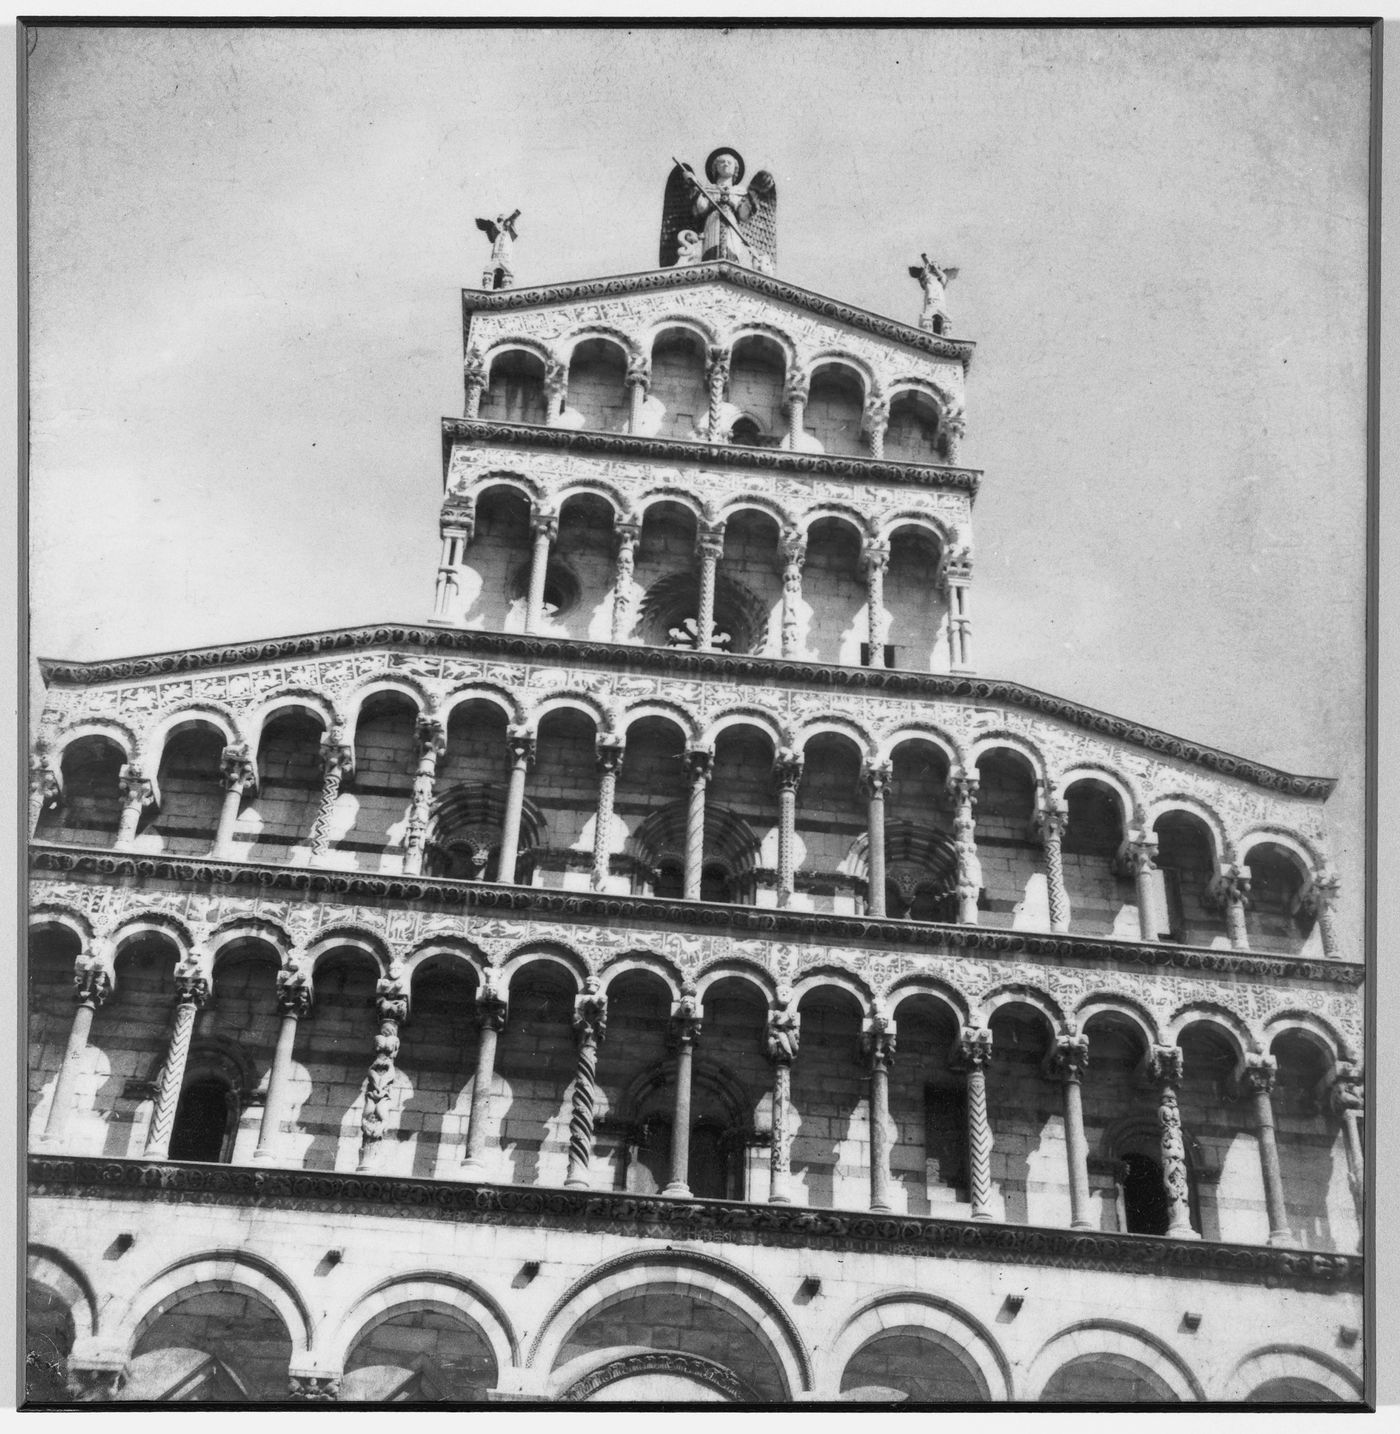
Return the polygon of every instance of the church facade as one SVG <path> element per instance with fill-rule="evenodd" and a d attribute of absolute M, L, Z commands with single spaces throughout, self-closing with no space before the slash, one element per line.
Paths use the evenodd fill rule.
<path fill-rule="evenodd" d="M 443 493 L 432 619 L 101 662 L 42 662 L 47 700 L 32 763 L 28 1375 L 34 1401 L 153 1401 L 1346 1402 L 1361 1400 L 1362 953 L 1340 944 L 1323 806 L 1333 784 L 1234 757 L 974 670 L 972 513 L 982 474 L 961 461 L 971 343 L 953 334 L 943 268 L 923 256 L 918 324 L 872 315 L 776 274 L 777 186 L 728 149 L 667 185 L 658 270 L 564 284 L 514 288 L 514 215 L 478 222 L 494 243 L 482 288 L 464 291 L 465 416 L 443 420 Z"/>

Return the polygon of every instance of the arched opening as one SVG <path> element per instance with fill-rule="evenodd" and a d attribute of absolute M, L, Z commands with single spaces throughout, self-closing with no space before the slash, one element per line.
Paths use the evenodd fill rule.
<path fill-rule="evenodd" d="M 862 533 L 852 521 L 838 517 L 825 517 L 813 522 L 808 530 L 802 582 L 804 604 L 810 609 L 807 644 L 809 657 L 820 662 L 853 666 L 860 665 L 862 644 L 868 644 L 869 630 L 866 581 L 861 568 Z"/>
<path fill-rule="evenodd" d="M 1362 1232 L 1355 1224 L 1355 1207 L 1348 1187 L 1346 1158 L 1340 1131 L 1325 1107 L 1322 1097 L 1333 1060 L 1318 1039 L 1300 1030 L 1287 1030 L 1274 1037 L 1270 1049 L 1278 1065 L 1271 1100 L 1274 1114 L 1280 1174 L 1290 1235 L 1305 1248 L 1319 1250 L 1352 1249 Z"/>
<path fill-rule="evenodd" d="M 1250 871 L 1250 899 L 1246 906 L 1246 928 L 1251 949 L 1295 955 L 1301 952 L 1314 925 L 1314 918 L 1303 898 L 1309 876 L 1300 858 L 1291 850 L 1272 842 L 1261 842 L 1251 847 L 1243 858 Z"/>
<path fill-rule="evenodd" d="M 759 1187 L 767 1195 L 766 1154 L 755 1141 L 756 1092 L 768 1092 L 772 1083 L 771 1070 L 763 1050 L 768 1004 L 750 981 L 725 977 L 707 988 L 703 1004 L 703 1040 L 697 1048 L 695 1091 L 689 1157 L 689 1185 L 697 1198 L 734 1199 L 758 1198 Z"/>
<path fill-rule="evenodd" d="M 563 1185 L 566 1177 L 570 1106 L 565 1091 L 574 1077 L 576 1058 L 572 1021 L 577 984 L 568 972 L 550 960 L 535 960 L 518 969 L 510 981 L 510 1019 L 498 1039 L 496 1062 L 497 1085 L 504 1086 L 506 1098 L 500 1102 L 501 1155 L 507 1178 L 517 1184 Z"/>
<path fill-rule="evenodd" d="M 496 1386 L 499 1371 L 490 1343 L 478 1323 L 446 1303 L 427 1302 L 392 1310 L 374 1320 L 357 1337 L 345 1362 L 339 1397 L 342 1402 L 479 1401 Z"/>
<path fill-rule="evenodd" d="M 588 887 L 592 862 L 582 854 L 591 852 L 598 797 L 597 754 L 597 726 L 594 717 L 574 708 L 559 708 L 546 714 L 538 726 L 535 763 L 527 779 L 527 790 L 535 799 L 548 826 L 549 846 L 522 847 L 516 881 L 551 887 Z"/>
<path fill-rule="evenodd" d="M 66 1387 L 67 1363 L 75 1337 L 75 1325 L 68 1303 L 59 1292 L 40 1280 L 31 1277 L 26 1280 L 24 1392 L 27 1403 L 69 1402 L 71 1397 Z"/>
<path fill-rule="evenodd" d="M 717 572 L 716 597 L 716 625 L 731 634 L 730 651 L 778 655 L 782 594 L 779 524 L 770 514 L 754 508 L 732 512 L 726 520 L 723 553 Z"/>
<path fill-rule="evenodd" d="M 1351 1402 L 1342 1399 L 1336 1392 L 1321 1383 L 1298 1376 L 1282 1376 L 1264 1382 L 1245 1396 L 1245 1403 L 1272 1404 L 1341 1404 Z"/>
<path fill-rule="evenodd" d="M 195 1402 L 261 1402 L 287 1399 L 292 1342 L 282 1318 L 264 1297 L 243 1286 L 221 1281 L 204 1284 L 163 1303 L 154 1317 L 147 1318 L 133 1346 L 125 1385 L 117 1398 L 126 1401 Z"/>
<path fill-rule="evenodd" d="M 1065 887 L 1070 907 L 1072 928 L 1075 932 L 1104 935 L 1117 934 L 1135 939 L 1139 936 L 1135 891 L 1131 878 L 1118 869 L 1117 858 L 1125 837 L 1122 808 L 1117 793 L 1106 784 L 1089 778 L 1074 781 L 1064 793 L 1069 815 L 1061 843 Z"/>
<path fill-rule="evenodd" d="M 778 447 L 787 433 L 783 409 L 784 384 L 787 366 L 785 354 L 777 342 L 763 335 L 747 335 L 737 340 L 732 348 L 729 372 L 729 404 L 741 414 L 730 431 L 730 442 L 749 446 Z"/>
<path fill-rule="evenodd" d="M 939 431 L 940 415 L 937 403 L 927 394 L 918 390 L 906 390 L 895 395 L 891 401 L 884 445 L 884 456 L 891 461 L 926 464 L 940 464 L 945 457 Z"/>
<path fill-rule="evenodd" d="M 623 433 L 629 430 L 630 402 L 626 384 L 627 354 L 620 345 L 606 337 L 587 338 L 574 346 L 569 364 L 566 417 L 576 416 L 577 427 L 611 433 Z"/>
<path fill-rule="evenodd" d="M 669 646 L 671 629 L 689 620 L 693 629 L 698 612 L 699 585 L 696 550 L 698 531 L 696 515 L 685 505 L 668 499 L 650 504 L 643 515 L 635 561 L 634 581 L 644 593 L 637 616 L 637 631 L 643 643 L 653 646 Z"/>
<path fill-rule="evenodd" d="M 94 735 L 78 739 L 64 749 L 60 762 L 62 795 L 57 805 L 42 809 L 35 831 L 35 840 L 71 842 L 89 846 L 109 847 L 114 839 L 121 813 L 120 771 L 126 760 L 122 751 L 110 738 Z"/>
<path fill-rule="evenodd" d="M 709 392 L 706 374 L 706 346 L 698 335 L 687 329 L 673 328 L 662 331 L 654 341 L 652 352 L 650 398 L 664 407 L 660 419 L 659 436 L 684 440 L 706 436 L 709 416 Z"/>
<path fill-rule="evenodd" d="M 809 738 L 803 753 L 804 763 L 796 799 L 794 868 L 797 894 L 794 905 L 805 909 L 850 914 L 855 912 L 857 891 L 864 897 L 865 879 L 846 870 L 848 852 L 867 832 L 867 816 L 860 789 L 862 754 L 853 739 L 838 733 L 822 733 Z"/>
<path fill-rule="evenodd" d="M 937 539 L 925 528 L 911 525 L 898 528 L 890 536 L 890 557 L 884 583 L 884 603 L 889 617 L 884 665 L 916 671 L 947 669 L 946 646 L 942 640 L 947 608 L 939 586 L 932 581 L 940 562 L 941 548 Z"/>
<path fill-rule="evenodd" d="M 883 1402 L 894 1400 L 936 1404 L 959 1404 L 983 1402 L 991 1398 L 984 1378 L 975 1361 L 948 1336 L 914 1325 L 902 1325 L 883 1330 L 864 1342 L 848 1362 L 841 1375 L 841 1394 L 854 1402 Z"/>
<path fill-rule="evenodd" d="M 1169 1229 L 1170 1208 L 1166 1193 L 1162 1166 L 1158 1158 L 1140 1151 L 1128 1151 L 1122 1155 L 1123 1170 L 1121 1181 L 1126 1230 L 1130 1233 L 1156 1235 L 1165 1235 Z"/>
<path fill-rule="evenodd" d="M 480 419 L 487 421 L 544 425 L 548 422 L 546 393 L 544 385 L 545 369 L 543 361 L 534 354 L 525 350 L 509 350 L 495 356 L 491 363 L 488 386 L 481 396 L 478 412 Z"/>
<path fill-rule="evenodd" d="M 1039 1397 L 1041 1403 L 1141 1403 L 1178 1402 L 1178 1396 L 1163 1379 L 1145 1365 L 1124 1355 L 1116 1354 L 1085 1354 L 1071 1360 L 1053 1373 Z"/>
<path fill-rule="evenodd" d="M 470 1095 L 480 1041 L 480 1029 L 475 1018 L 478 980 L 470 964 L 459 956 L 442 953 L 414 968 L 411 993 L 412 1025 L 410 1038 L 402 1042 L 397 1063 L 407 1083 L 407 1096 L 398 1114 L 397 1139 L 380 1158 L 385 1172 L 424 1178 L 455 1178 L 460 1168 L 469 1126 Z"/>
<path fill-rule="evenodd" d="M 622 972 L 608 982 L 608 1033 L 598 1055 L 598 1088 L 602 1099 L 595 1124 L 594 1173 L 592 1185 L 649 1194 L 661 1190 L 669 1179 L 670 1122 L 644 1116 L 641 1107 L 647 1096 L 647 1073 L 663 1072 L 669 1056 L 668 1039 L 673 997 L 665 982 L 654 971 L 639 969 Z M 653 1106 L 664 1110 L 664 1097 Z"/>
<path fill-rule="evenodd" d="M 863 1208 L 869 1204 L 868 1171 L 869 1128 L 866 1077 L 861 1062 L 862 1006 L 849 991 L 834 985 L 819 985 L 804 993 L 799 1003 L 801 1048 L 790 1079 L 795 1128 L 791 1146 L 791 1166 L 795 1203 L 824 1208 Z"/>
<path fill-rule="evenodd" d="M 167 736 L 158 768 L 159 809 L 144 831 L 143 846 L 176 854 L 207 855 L 216 836 L 224 795 L 221 779 L 221 761 L 226 739 L 220 730 L 198 719 L 177 725 Z"/>
<path fill-rule="evenodd" d="M 73 930 L 55 922 L 33 927 L 28 936 L 28 990 L 27 994 L 28 1066 L 28 1107 L 31 1119 L 45 1095 L 52 1092 L 63 1058 L 73 1019 L 75 963 L 83 945 Z"/>
<path fill-rule="evenodd" d="M 975 817 L 975 837 L 982 860 L 984 895 L 982 905 L 988 925 L 1045 931 L 1049 929 L 1049 908 L 1042 847 L 1033 827 L 1037 792 L 1036 772 L 1026 756 L 1013 748 L 994 748 L 980 754 L 974 766 L 979 779 Z"/>
<path fill-rule="evenodd" d="M 900 741 L 891 754 L 892 782 L 885 806 L 886 916 L 915 920 L 949 922 L 958 920 L 957 853 L 950 836 L 952 815 L 948 786 L 949 767 L 946 755 L 936 744 L 920 737 Z"/>
<path fill-rule="evenodd" d="M 615 535 L 612 503 L 597 494 L 579 493 L 566 498 L 560 508 L 559 530 L 546 569 L 543 633 L 601 640 L 611 639 Z M 528 598 L 528 566 L 521 571 L 525 584 L 519 596 Z"/>
<path fill-rule="evenodd" d="M 417 758 L 416 728 L 419 710 L 413 699 L 398 691 L 381 691 L 366 697 L 355 726 L 355 766 L 353 776 L 343 781 L 342 792 L 351 796 L 352 823 L 336 847 L 343 856 L 340 864 L 380 871 L 402 870 L 403 844 Z"/>
<path fill-rule="evenodd" d="M 1210 945 L 1223 935 L 1222 919 L 1218 909 L 1214 909 L 1210 896 L 1210 885 L 1215 873 L 1214 847 L 1209 829 L 1200 818 L 1184 811 L 1170 811 L 1159 816 L 1154 824 L 1158 847 L 1156 866 L 1162 872 L 1166 930 L 1159 932 L 1159 939 L 1198 945 Z"/>
<path fill-rule="evenodd" d="M 821 444 L 820 451 L 835 455 L 860 455 L 865 451 L 861 436 L 865 389 L 861 375 L 849 365 L 839 362 L 828 362 L 819 365 L 812 374 L 807 402 L 804 413 L 804 427 Z"/>
<path fill-rule="evenodd" d="M 898 1030 L 898 1054 L 889 1076 L 889 1106 L 897 1140 L 889 1155 L 891 1176 L 905 1189 L 905 1209 L 911 1214 L 966 1218 L 970 1212 L 968 1132 L 965 1078 L 949 1066 L 962 1024 L 948 1003 L 930 994 L 919 992 L 898 999 L 893 1010 Z"/>
<path fill-rule="evenodd" d="M 477 496 L 473 531 L 469 551 L 469 563 L 456 571 L 461 591 L 463 625 L 487 631 L 523 631 L 526 617 L 526 592 L 533 545 L 531 531 L 531 503 L 518 488 L 501 485 L 484 488 Z"/>
<path fill-rule="evenodd" d="M 1188 1169 L 1191 1175 L 1192 1223 L 1207 1239 L 1259 1243 L 1267 1229 L 1262 1185 L 1255 1145 L 1252 1115 L 1246 1103 L 1239 1100 L 1235 1076 L 1241 1063 L 1239 1043 L 1213 1022 L 1202 1020 L 1186 1024 L 1179 1033 L 1183 1074 L 1178 1094 L 1183 1126 L 1189 1136 Z M 1221 1199 L 1221 1174 L 1230 1171 L 1229 1199 Z"/>
<path fill-rule="evenodd" d="M 497 880 L 500 840 L 510 768 L 506 715 L 496 703 L 481 698 L 460 702 L 449 711 L 445 749 L 439 760 L 434 798 L 426 837 L 424 869 L 429 875 L 466 880 Z M 532 831 L 526 844 L 534 845 L 538 833 Z M 522 813 L 522 835 L 528 823 Z"/>
<path fill-rule="evenodd" d="M 237 1104 L 233 1093 L 224 1081 L 215 1076 L 204 1076 L 185 1081 L 177 1108 L 169 1149 L 169 1160 L 219 1163 L 228 1161 L 237 1119 Z"/>
<path fill-rule="evenodd" d="M 662 716 L 649 716 L 633 722 L 626 732 L 625 760 L 618 775 L 614 804 L 615 818 L 624 822 L 629 833 L 624 855 L 632 890 L 639 894 L 682 897 L 684 888 L 684 815 L 688 789 L 682 762 L 686 736 L 677 722 Z M 678 808 L 672 820 L 656 822 L 660 809 Z"/>
<path fill-rule="evenodd" d="M 730 899 L 748 904 L 772 904 L 776 899 L 776 797 L 773 790 L 775 747 L 767 731 L 745 722 L 726 727 L 715 740 L 712 773 L 707 787 L 704 844 L 705 865 L 719 866 L 729 879 Z"/>
<path fill-rule="evenodd" d="M 1002 1196 L 1005 1218 L 1008 1222 L 1066 1226 L 1070 1223 L 1068 1192 L 1061 1186 L 1063 1101 L 1060 1087 L 1046 1078 L 1046 1063 L 1056 1034 L 1048 1017 L 1037 1006 L 1014 1000 L 998 1005 L 987 1021 L 993 1037 L 992 1068 L 986 1081 L 988 1116 L 993 1148 L 1001 1153 L 997 1181 Z"/>
<path fill-rule="evenodd" d="M 317 814 L 323 782 L 320 745 L 326 727 L 320 715 L 304 709 L 284 709 L 273 714 L 264 725 L 259 739 L 257 759 L 259 789 L 246 806 L 234 838 L 243 848 L 248 860 L 273 863 L 304 862 L 310 856 L 309 838 Z"/>

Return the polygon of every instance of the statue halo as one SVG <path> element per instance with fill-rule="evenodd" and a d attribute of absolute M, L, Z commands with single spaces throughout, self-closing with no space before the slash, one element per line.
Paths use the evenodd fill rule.
<path fill-rule="evenodd" d="M 736 160 L 737 170 L 734 183 L 742 182 L 745 171 L 745 163 L 738 151 L 728 146 L 721 146 L 713 151 L 708 157 L 705 164 L 706 177 L 711 183 L 715 183 L 714 166 L 717 158 L 725 153 L 731 156 Z"/>

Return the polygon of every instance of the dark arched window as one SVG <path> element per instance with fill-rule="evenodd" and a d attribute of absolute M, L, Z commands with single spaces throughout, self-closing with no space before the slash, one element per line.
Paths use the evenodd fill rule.
<path fill-rule="evenodd" d="M 1130 1233 L 1165 1235 L 1169 1224 L 1169 1207 L 1161 1164 L 1145 1154 L 1130 1153 L 1124 1156 L 1122 1185 L 1127 1229 Z"/>
<path fill-rule="evenodd" d="M 734 902 L 733 886 L 725 866 L 715 863 L 704 865 L 701 875 L 701 899 L 705 901 L 725 903 Z"/>
<path fill-rule="evenodd" d="M 169 1159 L 215 1163 L 226 1161 L 235 1109 L 230 1090 L 225 1082 L 214 1076 L 193 1080 L 183 1089 L 178 1106 L 169 1148 Z"/>
<path fill-rule="evenodd" d="M 680 860 L 668 859 L 660 862 L 657 868 L 653 888 L 653 896 L 665 898 L 681 898 L 684 893 L 684 869 Z"/>
<path fill-rule="evenodd" d="M 689 1159 L 689 1183 L 692 1194 L 699 1198 L 725 1199 L 731 1197 L 731 1164 L 724 1133 L 718 1125 L 703 1123 L 693 1127 L 690 1140 Z"/>

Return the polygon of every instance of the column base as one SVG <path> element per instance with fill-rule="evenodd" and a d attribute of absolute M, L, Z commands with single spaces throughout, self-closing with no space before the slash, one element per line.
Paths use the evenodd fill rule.
<path fill-rule="evenodd" d="M 985 1223 L 991 1223 L 995 1222 L 995 1218 L 992 1212 L 988 1211 L 980 1211 L 974 1210 L 970 1217 L 974 1222 Z"/>
<path fill-rule="evenodd" d="M 1268 1246 L 1278 1248 L 1288 1248 L 1298 1246 L 1290 1229 L 1280 1231 L 1271 1231 L 1266 1242 Z"/>
<path fill-rule="evenodd" d="M 566 1179 L 564 1183 L 564 1188 L 568 1189 L 587 1190 L 592 1187 L 588 1179 L 583 1177 L 572 1177 Z"/>
<path fill-rule="evenodd" d="M 886 1203 L 872 1201 L 869 1207 L 871 1213 L 877 1213 L 882 1214 L 891 1213 L 891 1207 Z"/>
<path fill-rule="evenodd" d="M 767 1203 L 779 1205 L 791 1205 L 793 1202 L 790 1196 L 783 1194 L 775 1194 L 770 1196 Z"/>
<path fill-rule="evenodd" d="M 1081 1221 L 1072 1222 L 1070 1228 L 1075 1231 L 1093 1231 L 1096 1227 L 1087 1220 L 1079 1220 Z"/>
<path fill-rule="evenodd" d="M 269 1151 L 255 1150 L 251 1155 L 250 1160 L 252 1164 L 261 1165 L 272 1165 L 277 1163 L 277 1158 L 275 1154 Z"/>
<path fill-rule="evenodd" d="M 462 1162 L 458 1169 L 458 1178 L 469 1181 L 489 1181 L 491 1177 L 484 1161 L 480 1159 L 470 1159 Z"/>
<path fill-rule="evenodd" d="M 687 1183 L 682 1181 L 671 1181 L 659 1192 L 664 1196 L 686 1198 L 692 1198 L 692 1193 Z"/>
<path fill-rule="evenodd" d="M 1201 1240 L 1201 1235 L 1191 1227 L 1187 1227 L 1176 1229 L 1169 1228 L 1167 1235 L 1170 1238 L 1186 1240 Z"/>

